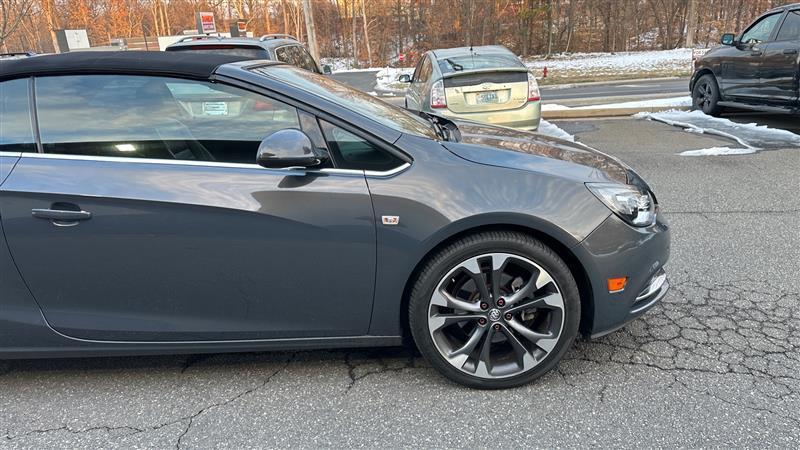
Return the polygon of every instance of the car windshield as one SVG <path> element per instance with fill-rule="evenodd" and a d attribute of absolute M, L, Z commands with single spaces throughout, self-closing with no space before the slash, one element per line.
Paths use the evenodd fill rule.
<path fill-rule="evenodd" d="M 403 133 L 436 139 L 438 134 L 431 122 L 402 108 L 390 104 L 344 85 L 331 78 L 314 73 L 291 66 L 272 66 L 252 69 L 252 71 L 261 75 L 274 78 L 286 83 L 303 89 L 327 100 L 347 108 L 369 119 Z"/>
<path fill-rule="evenodd" d="M 172 47 L 167 50 L 171 51 L 192 52 L 212 52 L 218 54 L 224 54 L 228 55 L 241 56 L 254 59 L 269 59 L 269 55 L 263 48 L 257 47 L 239 47 L 232 45 L 207 45 L 183 46 Z"/>
<path fill-rule="evenodd" d="M 519 59 L 512 55 L 484 55 L 475 54 L 471 55 L 457 56 L 446 58 L 442 58 L 438 59 L 438 64 L 441 72 L 444 74 L 468 70 L 475 70 L 501 68 L 523 68 L 525 67 Z"/>

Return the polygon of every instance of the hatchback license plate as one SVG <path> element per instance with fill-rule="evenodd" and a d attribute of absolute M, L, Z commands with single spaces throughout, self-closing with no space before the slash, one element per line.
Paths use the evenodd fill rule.
<path fill-rule="evenodd" d="M 487 92 L 483 93 L 477 93 L 476 100 L 478 104 L 482 104 L 497 103 L 498 101 L 498 97 L 496 92 Z"/>

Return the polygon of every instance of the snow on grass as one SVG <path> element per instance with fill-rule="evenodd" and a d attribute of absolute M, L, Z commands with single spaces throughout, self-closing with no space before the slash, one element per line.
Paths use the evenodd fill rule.
<path fill-rule="evenodd" d="M 800 136 L 789 131 L 780 129 L 776 129 L 754 123 L 742 124 L 726 119 L 709 116 L 699 111 L 674 111 L 658 112 L 660 113 L 639 113 L 633 117 L 659 121 L 669 125 L 681 127 L 690 132 L 715 135 L 731 139 L 739 143 L 744 148 L 716 148 L 685 151 L 680 155 L 689 156 L 724 155 L 754 153 L 764 149 L 778 149 L 800 147 Z"/>
<path fill-rule="evenodd" d="M 414 73 L 414 68 L 393 68 L 387 67 L 379 70 L 379 71 L 376 75 L 376 86 L 375 88 L 378 93 L 385 94 L 403 95 L 408 87 L 408 83 L 402 83 L 398 81 L 400 75 L 406 74 L 410 76 Z"/>
<path fill-rule="evenodd" d="M 548 76 L 569 78 L 592 76 L 600 77 L 630 74 L 657 74 L 670 75 L 678 73 L 688 72 L 692 71 L 692 49 L 684 48 L 672 50 L 610 53 L 582 53 L 558 54 L 546 59 L 542 57 L 525 58 L 525 64 L 538 74 L 542 72 L 543 68 L 547 67 L 549 72 Z"/>
<path fill-rule="evenodd" d="M 681 156 L 714 156 L 737 155 L 757 153 L 757 149 L 745 148 L 715 147 L 711 148 L 685 151 L 680 153 Z"/>
<path fill-rule="evenodd" d="M 575 142 L 575 137 L 552 123 L 545 120 L 541 120 L 537 131 L 538 133 L 557 138 L 573 142 Z"/>

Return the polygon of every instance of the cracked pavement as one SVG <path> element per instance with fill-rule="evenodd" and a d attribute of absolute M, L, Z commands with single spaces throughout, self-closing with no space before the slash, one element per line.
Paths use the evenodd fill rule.
<path fill-rule="evenodd" d="M 417 447 L 599 447 L 720 446 L 797 448 L 800 444 L 800 235 L 797 225 L 800 214 L 800 150 L 767 151 L 745 156 L 692 158 L 676 156 L 679 151 L 727 144 L 724 140 L 686 133 L 657 123 L 628 120 L 607 120 L 558 123 L 583 141 L 622 158 L 639 171 L 654 189 L 673 228 L 673 255 L 667 267 L 673 288 L 661 304 L 620 331 L 593 342 L 578 342 L 556 369 L 534 384 L 506 391 L 478 391 L 459 387 L 440 377 L 415 353 L 407 349 L 376 349 L 0 362 L 0 448 Z"/>

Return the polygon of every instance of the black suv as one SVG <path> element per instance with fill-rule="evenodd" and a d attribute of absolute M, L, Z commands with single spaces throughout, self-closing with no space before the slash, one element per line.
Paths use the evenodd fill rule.
<path fill-rule="evenodd" d="M 210 51 L 223 54 L 242 56 L 252 59 L 265 59 L 281 61 L 316 73 L 331 73 L 330 67 L 326 65 L 321 68 L 308 51 L 305 46 L 292 36 L 287 34 L 271 34 L 262 36 L 258 39 L 245 37 L 235 38 L 202 35 L 196 36 L 187 36 L 167 47 L 164 51 Z"/>
<path fill-rule="evenodd" d="M 798 113 L 800 107 L 798 89 L 798 77 L 800 73 L 800 3 L 773 9 L 762 15 L 740 35 L 728 34 L 722 35 L 721 46 L 711 50 L 696 62 L 695 71 L 690 83 L 694 108 L 711 115 L 717 115 L 726 106 L 764 111 Z"/>

